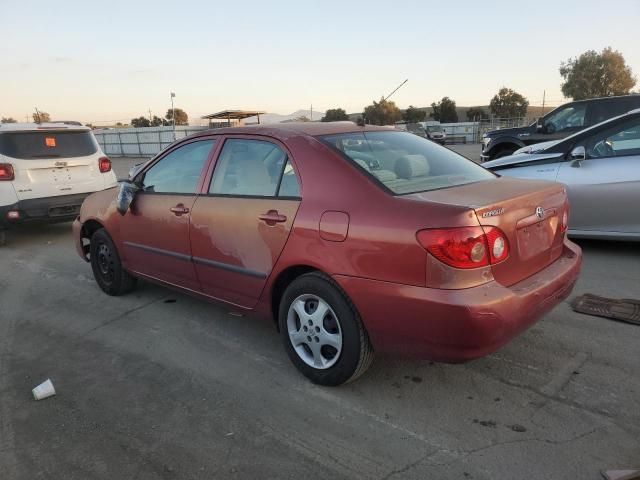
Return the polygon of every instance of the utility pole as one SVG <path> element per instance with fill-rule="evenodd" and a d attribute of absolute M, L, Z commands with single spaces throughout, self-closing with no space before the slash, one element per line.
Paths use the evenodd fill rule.
<path fill-rule="evenodd" d="M 542 107 L 542 112 L 541 116 L 543 116 L 544 115 L 545 101 L 546 94 L 546 90 L 543 90 L 543 94 Z"/>
<path fill-rule="evenodd" d="M 152 121 L 152 112 L 150 108 L 148 109 L 149 115 L 149 120 L 151 124 Z"/>
<path fill-rule="evenodd" d="M 310 112 L 310 116 L 311 116 L 310 120 L 313 121 L 313 106 L 311 102 Z"/>
<path fill-rule="evenodd" d="M 170 92 L 171 98 L 172 117 L 173 131 L 173 135 L 174 141 L 176 140 L 175 125 L 175 113 L 174 102 L 175 94 L 174 92 Z"/>

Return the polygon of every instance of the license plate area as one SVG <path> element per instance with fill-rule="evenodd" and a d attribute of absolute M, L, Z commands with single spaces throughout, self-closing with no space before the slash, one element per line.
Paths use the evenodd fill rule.
<path fill-rule="evenodd" d="M 68 216 L 75 215 L 80 213 L 80 205 L 63 205 L 59 206 L 50 207 L 47 214 L 51 217 L 55 217 Z"/>
<path fill-rule="evenodd" d="M 548 251 L 551 247 L 553 241 L 554 235 L 553 229 L 550 223 L 550 219 L 544 219 L 540 221 L 517 229 L 518 252 L 521 260 L 526 260 L 536 256 L 543 252 Z"/>

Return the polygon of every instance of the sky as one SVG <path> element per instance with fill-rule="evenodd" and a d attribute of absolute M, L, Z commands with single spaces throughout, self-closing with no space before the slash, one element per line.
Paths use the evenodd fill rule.
<path fill-rule="evenodd" d="M 454 1 L 280 1 L 125 1 L 0 1 L 0 59 L 0 115 L 23 120 L 37 108 L 55 119 L 72 119 L 100 124 L 128 123 L 133 116 L 164 115 L 170 106 L 170 92 L 176 92 L 175 105 L 185 110 L 196 124 L 201 115 L 227 109 L 257 109 L 285 115 L 312 105 L 315 112 L 340 107 L 351 113 L 388 94 L 405 79 L 409 80 L 392 98 L 400 108 L 429 105 L 447 95 L 461 106 L 486 105 L 499 88 L 505 85 L 525 95 L 532 105 L 540 105 L 546 90 L 546 105 L 557 106 L 563 102 L 559 63 L 590 49 L 599 51 L 608 45 L 622 53 L 637 78 L 640 74 L 640 0 L 616 0 L 604 9 L 601 1 Z"/>

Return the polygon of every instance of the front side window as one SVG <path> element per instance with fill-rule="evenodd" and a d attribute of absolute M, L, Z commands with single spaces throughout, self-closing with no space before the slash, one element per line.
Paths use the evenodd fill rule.
<path fill-rule="evenodd" d="M 204 166 L 215 140 L 209 139 L 195 142 L 184 145 L 172 151 L 161 159 L 145 172 L 142 183 L 144 192 L 157 193 L 194 194 Z"/>
<path fill-rule="evenodd" d="M 393 131 L 379 131 L 375 132 L 359 132 L 324 136 L 320 139 L 330 147 L 337 150 L 361 169 L 381 183 L 395 194 L 405 194 L 451 187 L 486 180 L 494 179 L 495 175 L 465 158 L 424 138 L 408 133 Z"/>
<path fill-rule="evenodd" d="M 274 197 L 278 194 L 278 190 L 285 165 L 289 165 L 286 153 L 276 145 L 270 142 L 258 140 L 238 139 L 229 139 L 225 142 L 216 166 L 210 188 L 209 193 L 221 195 Z M 295 179 L 295 174 L 291 167 L 289 178 Z M 291 180 L 287 180 L 288 185 L 281 188 L 291 189 Z"/>
<path fill-rule="evenodd" d="M 640 118 L 635 118 L 599 133 L 587 139 L 584 143 L 585 149 L 589 158 L 599 158 L 621 156 L 640 155 Z"/>
<path fill-rule="evenodd" d="M 582 127 L 585 125 L 586 103 L 577 103 L 579 104 L 570 105 L 556 112 L 550 114 L 545 120 L 545 128 L 548 133 L 552 133 L 578 127 Z"/>

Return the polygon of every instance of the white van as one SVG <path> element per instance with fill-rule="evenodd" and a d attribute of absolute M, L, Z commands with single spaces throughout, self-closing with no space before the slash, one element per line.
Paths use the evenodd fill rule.
<path fill-rule="evenodd" d="M 84 198 L 94 192 L 114 187 L 117 180 L 110 161 L 102 151 L 90 129 L 80 125 L 56 123 L 9 123 L 0 125 L 0 245 L 5 241 L 5 230 L 13 224 L 37 220 L 53 222 L 71 220 L 78 215 Z"/>

